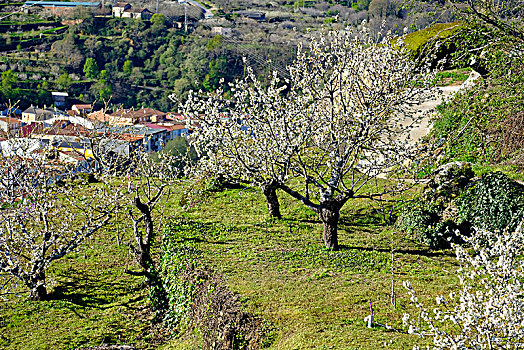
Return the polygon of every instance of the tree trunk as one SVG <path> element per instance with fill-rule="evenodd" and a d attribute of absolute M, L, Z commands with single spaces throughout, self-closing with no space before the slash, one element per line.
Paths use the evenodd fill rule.
<path fill-rule="evenodd" d="M 155 321 L 160 321 L 167 309 L 168 305 L 167 295 L 161 278 L 156 268 L 151 252 L 151 246 L 153 243 L 155 235 L 153 220 L 151 212 L 152 208 L 151 204 L 142 203 L 137 194 L 133 201 L 133 205 L 140 211 L 145 228 L 146 233 L 144 237 L 138 226 L 139 220 L 133 220 L 134 224 L 133 229 L 137 246 L 134 250 L 137 262 L 143 270 L 142 273 L 145 277 L 146 283 L 150 290 L 150 300 L 152 304 L 153 310 L 156 314 Z"/>
<path fill-rule="evenodd" d="M 323 235 L 324 243 L 326 248 L 332 250 L 338 250 L 338 222 L 340 214 L 341 205 L 334 201 L 330 201 L 321 203 L 321 208 L 317 212 L 319 217 L 323 224 Z"/>
<path fill-rule="evenodd" d="M 281 219 L 280 206 L 276 192 L 277 186 L 276 181 L 272 181 L 267 183 L 262 186 L 262 190 L 267 202 L 268 209 L 268 213 L 270 218 L 276 218 Z"/>
<path fill-rule="evenodd" d="M 30 291 L 29 300 L 37 301 L 41 301 L 46 300 L 47 296 L 47 291 L 45 285 L 45 272 L 43 271 L 39 273 L 34 277 L 31 280 L 28 284 Z"/>

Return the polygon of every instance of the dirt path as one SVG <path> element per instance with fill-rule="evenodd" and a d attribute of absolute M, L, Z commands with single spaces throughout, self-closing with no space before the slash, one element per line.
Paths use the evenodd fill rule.
<path fill-rule="evenodd" d="M 426 101 L 414 108 L 418 111 L 412 115 L 407 115 L 403 117 L 398 121 L 403 127 L 407 127 L 406 133 L 409 133 L 409 138 L 407 140 L 408 145 L 413 146 L 431 131 L 431 118 L 434 116 L 435 108 L 445 100 L 452 98 L 454 94 L 461 90 L 466 89 L 474 85 L 474 82 L 481 76 L 473 70 L 469 78 L 462 84 L 458 86 L 454 86 L 438 87 L 439 93 L 432 99 Z M 378 174 L 375 177 L 386 179 L 387 177 L 387 171 L 384 173 L 377 169 Z M 359 163 L 364 167 L 369 166 L 369 163 L 362 161 Z M 399 136 L 400 139 L 406 139 L 407 134 Z M 408 181 L 408 179 L 403 180 Z"/>
<path fill-rule="evenodd" d="M 419 123 L 414 124 L 412 129 L 409 132 L 409 143 L 413 145 L 430 132 L 431 128 L 430 120 L 434 115 L 435 108 L 446 99 L 452 98 L 453 95 L 459 91 L 471 87 L 480 76 L 476 71 L 472 71 L 469 78 L 462 84 L 458 86 L 449 86 L 436 88 L 441 92 L 438 97 L 424 102 L 418 106 L 419 111 L 415 114 L 414 118 L 406 117 L 405 121 L 401 124 L 405 125 L 403 126 L 411 124 L 422 115 L 423 116 Z"/>

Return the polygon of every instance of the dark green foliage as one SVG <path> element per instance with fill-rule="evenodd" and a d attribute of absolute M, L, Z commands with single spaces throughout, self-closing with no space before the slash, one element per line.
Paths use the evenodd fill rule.
<path fill-rule="evenodd" d="M 459 216 L 461 221 L 466 224 L 489 230 L 502 230 L 508 227 L 510 231 L 514 230 L 518 224 L 524 217 L 524 186 L 512 180 L 500 172 L 494 172 L 485 176 L 473 186 L 465 191 L 457 198 L 456 203 L 459 210 Z"/>
<path fill-rule="evenodd" d="M 461 235 L 470 235 L 470 226 L 463 222 L 458 225 L 459 220 L 453 214 L 456 210 L 453 200 L 463 192 L 466 187 L 470 184 L 474 174 L 469 163 L 453 162 L 438 168 L 425 193 L 417 199 L 417 202 L 411 204 L 406 207 L 399 223 L 400 228 L 410 234 L 415 235 L 417 241 L 428 246 L 433 249 L 449 248 L 451 243 L 462 243 Z"/>
<path fill-rule="evenodd" d="M 67 90 L 72 83 L 72 79 L 71 78 L 67 73 L 64 73 L 58 77 L 55 83 L 58 89 L 63 90 Z"/>
<path fill-rule="evenodd" d="M 16 84 L 18 79 L 11 69 L 1 73 L 1 92 L 2 97 L 6 100 L 10 100 L 15 99 L 18 94 L 18 92 L 16 88 Z"/>
<path fill-rule="evenodd" d="M 171 112 L 175 107 L 169 96 L 173 94 L 183 101 L 189 90 L 212 90 L 218 87 L 222 77 L 226 85 L 244 73 L 243 57 L 248 56 L 248 64 L 253 66 L 256 72 L 263 74 L 272 67 L 261 58 L 271 58 L 273 64 L 284 68 L 290 61 L 293 51 L 290 47 L 249 41 L 245 43 L 230 42 L 219 36 L 215 38 L 208 29 L 198 28 L 199 32 L 191 35 L 172 27 L 163 15 L 155 14 L 150 22 L 127 18 L 108 18 L 98 17 L 88 18 L 79 24 L 69 26 L 65 34 L 50 33 L 27 44 L 22 43 L 22 48 L 37 44 L 53 44 L 50 53 L 37 53 L 26 50 L 17 56 L 18 71 L 27 73 L 30 78 L 35 72 L 40 78 L 14 83 L 13 88 L 28 89 L 11 97 L 21 98 L 20 107 L 25 108 L 38 101 L 35 95 L 43 81 L 56 81 L 61 74 L 68 74 L 74 80 L 60 85 L 59 89 L 66 89 L 72 99 L 83 95 L 83 101 L 106 100 L 110 97 L 113 104 L 122 104 L 124 108 L 137 107 L 150 107 Z M 107 70 L 108 76 L 98 78 L 104 82 L 97 81 L 97 70 Z M 4 46 L 11 51 L 16 46 L 15 42 Z M 88 81 L 74 78 L 86 76 Z M 6 102 L 6 97 L 2 96 L 2 102 Z M 4 43 L 0 37 L 0 46 Z M 51 90 L 58 87 L 49 86 Z"/>
<path fill-rule="evenodd" d="M 449 242 L 462 243 L 461 235 L 470 235 L 474 228 L 493 230 L 502 230 L 509 226 L 509 230 L 514 230 L 519 222 L 524 219 L 524 186 L 512 180 L 501 172 L 489 173 L 479 180 L 473 181 L 470 167 L 449 168 L 444 179 L 430 186 L 432 189 L 428 190 L 423 197 L 419 198 L 417 203 L 407 206 L 398 225 L 400 229 L 414 235 L 419 242 L 434 248 L 450 248 Z"/>
<path fill-rule="evenodd" d="M 451 220 L 446 220 L 442 221 L 442 213 L 445 207 L 432 203 L 419 202 L 407 207 L 398 224 L 399 228 L 410 234 L 415 235 L 417 241 L 428 246 L 432 249 L 443 249 L 450 248 L 450 243 L 459 243 L 463 241 L 457 233 L 457 229 L 460 233 L 460 227 Z"/>
<path fill-rule="evenodd" d="M 132 62 L 130 60 L 126 60 L 123 65 L 122 71 L 124 74 L 129 75 L 131 73 L 133 66 Z"/>

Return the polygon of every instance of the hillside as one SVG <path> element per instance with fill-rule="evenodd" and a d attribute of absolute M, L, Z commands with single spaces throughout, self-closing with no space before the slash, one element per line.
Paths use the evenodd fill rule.
<path fill-rule="evenodd" d="M 429 297 L 454 286 L 455 280 L 451 272 L 456 266 L 449 252 L 432 252 L 385 223 L 379 208 L 375 208 L 371 202 L 355 200 L 343 210 L 341 228 L 341 250 L 337 252 L 326 251 L 320 247 L 321 224 L 313 213 L 282 195 L 283 221 L 267 220 L 263 198 L 258 191 L 246 188 L 210 193 L 200 198 L 191 209 L 183 209 L 178 203 L 184 195 L 184 188 L 177 185 L 172 188 L 176 194 L 169 201 L 169 222 L 183 222 L 173 237 L 179 247 L 223 275 L 227 286 L 238 295 L 244 309 L 260 318 L 265 324 L 267 349 L 360 349 L 365 344 L 388 344 L 388 348 L 403 349 L 420 341 L 417 337 L 387 330 L 383 327 L 368 329 L 362 319 L 369 313 L 369 302 L 372 302 L 377 322 L 402 329 L 401 320 L 409 299 L 402 286 L 402 281 L 408 279 Z M 20 302 L 13 296 L 1 303 L 2 333 L 1 347 L 7 349 L 35 349 L 49 347 L 72 349 L 105 343 L 134 345 L 138 348 L 196 349 L 200 340 L 199 332 L 177 335 L 150 325 L 152 316 L 147 307 L 147 299 L 138 279 L 122 273 L 129 263 L 127 248 L 117 244 L 113 226 L 87 243 L 78 253 L 72 254 L 49 272 L 53 283 L 50 302 Z M 396 306 L 391 304 L 393 282 Z"/>
<path fill-rule="evenodd" d="M 276 69 L 282 72 L 291 61 L 298 42 L 303 40 L 306 29 L 329 25 L 334 27 L 359 26 L 363 20 L 368 20 L 370 28 L 375 32 L 388 29 L 400 34 L 405 28 L 413 31 L 424 27 L 433 20 L 423 16 L 414 20 L 396 5 L 362 1 L 354 3 L 318 1 L 292 2 L 288 1 L 270 2 L 248 1 L 205 3 L 215 13 L 214 17 L 206 19 L 198 7 L 188 6 L 188 34 L 185 29 L 185 6 L 171 2 L 131 2 L 132 8 L 146 7 L 156 13 L 151 19 L 113 18 L 111 7 L 107 6 L 90 10 L 81 7 L 61 12 L 33 6 L 25 10 L 21 8 L 22 3 L 9 2 L 0 7 L 0 71 L 13 71 L 15 80 L 9 86 L 10 93 L 1 96 L 0 104 L 20 100 L 19 105 L 24 109 L 31 105 L 52 105 L 50 91 L 67 91 L 71 100 L 86 103 L 99 102 L 101 107 L 111 96 L 111 102 L 116 105 L 150 107 L 167 111 L 177 109 L 168 96 L 172 94 L 183 99 L 190 89 L 214 90 L 221 78 L 230 81 L 242 75 L 246 66 L 251 66 L 260 74 L 267 74 L 269 69 Z M 86 74 L 84 70 L 87 59 L 95 59 L 97 74 Z M 260 18 L 252 19 L 244 13 L 262 14 Z"/>
<path fill-rule="evenodd" d="M 524 285 L 524 89 L 522 16 L 509 27 L 475 23 L 438 11 L 419 17 L 389 1 L 202 0 L 197 6 L 164 1 L 133 1 L 119 16 L 107 3 L 68 10 L 35 8 L 20 12 L 21 2 L 0 3 L 0 107 L 53 106 L 51 91 L 67 92 L 67 115 L 51 107 L 32 119 L 8 110 L 9 118 L 1 118 L 0 153 L 0 349 L 142 350 L 149 349 L 207 350 L 398 349 L 425 348 L 448 349 L 457 338 L 463 348 L 507 347 L 524 339 Z M 439 3 L 421 2 L 411 10 L 423 14 Z M 397 46 L 402 32 L 407 51 Z M 359 31 L 365 18 L 371 32 Z M 296 54 L 301 42 L 307 49 Z M 340 30 L 348 25 L 357 31 Z"/>

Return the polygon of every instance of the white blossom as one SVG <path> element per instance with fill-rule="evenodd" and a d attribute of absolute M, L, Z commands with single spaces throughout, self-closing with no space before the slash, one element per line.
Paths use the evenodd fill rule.
<path fill-rule="evenodd" d="M 415 306 L 428 328 L 424 331 L 416 331 L 420 335 L 433 334 L 433 349 L 521 349 L 524 338 L 524 290 L 521 282 L 524 277 L 524 261 L 520 259 L 524 245 L 524 231 L 522 222 L 515 231 L 492 232 L 480 230 L 467 240 L 472 249 L 455 245 L 456 257 L 463 266 L 457 270 L 460 288 L 456 293 L 450 293 L 448 301 L 442 296 L 437 297 L 437 307 L 433 311 L 433 317 L 424 311 L 424 306 L 417 302 Z M 412 298 L 417 294 L 408 282 L 403 284 Z M 408 332 L 414 331 L 414 326 L 410 323 Z M 404 316 L 402 322 L 409 319 Z"/>

